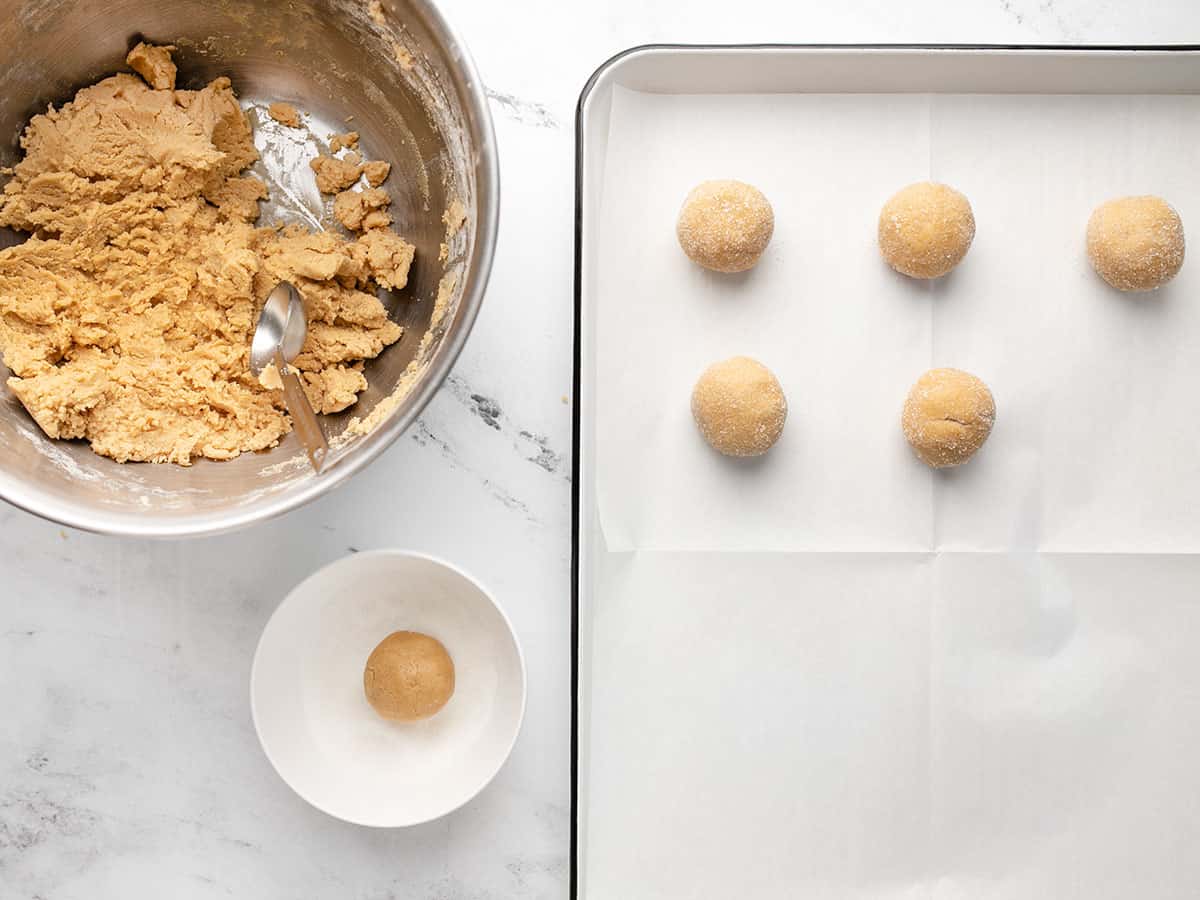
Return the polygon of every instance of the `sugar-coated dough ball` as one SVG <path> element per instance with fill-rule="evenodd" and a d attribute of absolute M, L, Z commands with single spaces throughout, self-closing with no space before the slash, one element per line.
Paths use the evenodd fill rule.
<path fill-rule="evenodd" d="M 940 368 L 927 371 L 910 390 L 903 409 L 902 426 L 906 438 L 920 459 L 931 467 L 940 468 L 959 465 L 966 462 L 985 442 L 992 428 L 996 413 L 994 399 L 986 384 L 974 375 L 953 368 Z"/>
<path fill-rule="evenodd" d="M 398 631 L 389 635 L 372 651 L 365 666 L 363 680 L 366 697 L 377 713 L 386 719 L 408 722 L 427 718 L 438 712 L 449 700 L 455 689 L 455 671 L 453 663 L 444 646 L 434 638 L 418 632 Z"/>
<path fill-rule="evenodd" d="M 1161 198 L 1153 196 L 1115 198 L 1099 206 L 1091 215 L 1087 229 L 1087 246 L 1089 258 L 1096 271 L 1109 285 L 1122 291 L 1146 291 L 1156 289 L 1171 280 L 1180 270 L 1184 261 L 1185 245 L 1182 222 L 1176 211 Z"/>
<path fill-rule="evenodd" d="M 787 402 L 779 382 L 770 370 L 754 359 L 738 356 L 712 365 L 703 373 L 694 388 L 691 401 L 693 415 L 705 440 L 715 449 L 728 456 L 749 457 L 762 455 L 773 446 L 783 431 L 787 413 Z"/>
<path fill-rule="evenodd" d="M 966 256 L 975 235 L 975 221 L 970 204 L 963 194 L 944 184 L 921 182 L 904 187 L 887 201 L 881 211 L 878 223 L 878 242 L 883 259 L 895 270 L 910 277 L 926 279 L 941 277 L 953 269 Z"/>
<path fill-rule="evenodd" d="M 770 242 L 775 227 L 772 207 L 763 194 L 753 186 L 734 180 L 716 180 L 701 183 L 688 194 L 678 219 L 677 234 L 680 245 L 688 257 L 705 268 L 727 274 L 748 270 L 756 264 Z"/>

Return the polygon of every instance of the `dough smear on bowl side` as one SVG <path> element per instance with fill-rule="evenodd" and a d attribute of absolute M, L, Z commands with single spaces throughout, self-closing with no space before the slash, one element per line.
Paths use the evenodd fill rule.
<path fill-rule="evenodd" d="M 117 460 L 189 463 L 199 457 L 221 460 L 274 446 L 291 427 L 280 394 L 261 385 L 249 372 L 248 349 L 262 299 L 281 280 L 291 280 L 303 296 L 309 321 L 307 342 L 296 362 L 315 410 L 328 414 L 351 407 L 367 385 L 362 366 L 403 334 L 375 294 L 377 285 L 396 290 L 406 284 L 414 248 L 388 229 L 385 198 L 375 194 L 342 202 L 357 233 L 352 238 L 298 227 L 258 227 L 258 201 L 268 196 L 266 184 L 244 171 L 258 159 L 249 125 L 227 78 L 221 76 L 199 91 L 174 90 L 175 70 L 168 48 L 142 45 L 132 50 L 127 61 L 142 77 L 118 73 L 78 92 L 71 102 L 33 118 L 20 140 L 25 154 L 0 196 L 0 224 L 30 234 L 25 243 L 0 251 L 0 353 L 13 373 L 8 385 L 49 438 L 88 440 L 95 452 Z M 339 186 L 345 171 L 331 172 Z"/>

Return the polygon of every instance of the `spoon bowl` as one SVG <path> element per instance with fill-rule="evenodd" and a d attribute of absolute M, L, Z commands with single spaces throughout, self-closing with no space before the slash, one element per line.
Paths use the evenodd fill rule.
<path fill-rule="evenodd" d="M 252 373 L 261 379 L 270 366 L 274 366 L 295 431 L 305 449 L 314 471 L 319 473 L 328 453 L 328 443 L 305 392 L 298 371 L 289 364 L 303 349 L 307 333 L 307 324 L 302 300 L 294 286 L 286 281 L 278 284 L 266 298 L 251 342 L 250 365 Z"/>

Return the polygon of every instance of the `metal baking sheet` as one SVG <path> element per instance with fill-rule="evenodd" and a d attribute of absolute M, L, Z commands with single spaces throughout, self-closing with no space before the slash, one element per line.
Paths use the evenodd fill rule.
<path fill-rule="evenodd" d="M 1199 774 L 1189 760 L 1200 730 L 1200 492 L 1200 261 L 1152 297 L 1119 296 L 1093 276 L 1082 247 L 1091 208 L 1113 195 L 1157 192 L 1170 200 L 1193 232 L 1200 223 L 1200 52 L 1193 48 L 832 47 L 643 47 L 619 56 L 598 71 L 581 98 L 578 123 L 575 817 L 572 892 L 585 900 L 714 900 L 737 896 L 853 898 L 1192 898 L 1200 895 Z M 784 438 L 763 461 L 717 458 L 696 435 L 687 405 L 691 385 L 707 363 L 738 353 L 759 357 L 779 375 L 791 406 Z M 902 185 L 928 178 L 963 189 L 976 211 L 978 235 L 964 264 L 934 285 L 904 280 L 879 262 L 873 228 L 881 203 Z M 896 421 L 908 386 L 934 364 L 967 368 L 987 380 L 998 400 L 996 431 L 969 467 L 933 474 L 907 452 Z M 776 207 L 777 231 L 766 257 L 752 273 L 727 279 L 694 268 L 675 246 L 674 215 L 693 183 L 726 176 L 758 184 Z"/>

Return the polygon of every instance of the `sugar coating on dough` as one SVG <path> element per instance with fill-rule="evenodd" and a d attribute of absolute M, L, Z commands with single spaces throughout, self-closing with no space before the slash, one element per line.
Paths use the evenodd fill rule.
<path fill-rule="evenodd" d="M 750 185 L 736 180 L 715 180 L 701 183 L 688 194 L 678 218 L 676 229 L 679 244 L 689 258 L 707 269 L 725 273 L 734 273 L 748 270 L 756 264 L 770 242 L 774 228 L 773 209 L 761 191 Z"/>
<path fill-rule="evenodd" d="M 310 167 L 314 173 L 317 187 L 320 192 L 326 194 L 336 194 L 347 189 L 357 182 L 363 171 L 361 158 L 354 154 L 349 154 L 344 159 L 321 155 L 310 161 Z"/>
<path fill-rule="evenodd" d="M 140 41 L 127 55 L 126 63 L 156 90 L 174 90 L 178 70 L 169 54 L 176 49 L 174 45 L 160 46 L 149 45 Z"/>
<path fill-rule="evenodd" d="M 70 103 L 33 118 L 21 139 L 25 154 L 0 196 L 0 225 L 31 234 L 24 243 L 0 251 L 0 352 L 13 374 L 7 384 L 49 437 L 88 440 L 96 452 L 116 459 L 187 463 L 198 457 L 222 459 L 273 446 L 291 428 L 280 394 L 265 389 L 249 372 L 248 348 L 261 301 L 280 280 L 292 280 L 303 297 L 309 324 L 308 340 L 296 361 L 316 409 L 328 413 L 349 407 L 366 386 L 360 366 L 403 335 L 376 296 L 376 271 L 390 284 L 405 280 L 414 249 L 395 234 L 362 244 L 331 233 L 257 227 L 258 200 L 266 196 L 266 185 L 243 171 L 258 158 L 248 123 L 226 77 L 198 91 L 153 90 L 134 75 L 118 74 L 80 91 Z"/>
<path fill-rule="evenodd" d="M 296 107 L 287 102 L 277 101 L 268 105 L 268 115 L 277 122 L 287 127 L 299 129 L 302 125 L 301 116 Z"/>
<path fill-rule="evenodd" d="M 996 412 L 994 398 L 984 382 L 972 374 L 954 368 L 941 368 L 928 371 L 913 385 L 905 401 L 902 416 L 902 428 L 907 441 L 922 461 L 935 469 L 963 464 L 974 455 L 988 438 L 995 420 Z"/>
<path fill-rule="evenodd" d="M 1090 262 L 1098 274 L 1111 286 L 1121 291 L 1139 292 L 1157 289 L 1175 277 L 1183 265 L 1185 253 L 1185 240 L 1182 222 L 1177 212 L 1161 198 L 1156 196 L 1134 196 L 1113 199 L 1099 206 L 1091 215 L 1087 229 L 1087 249 Z"/>
<path fill-rule="evenodd" d="M 452 659 L 442 643 L 429 635 L 411 631 L 398 631 L 389 635 L 375 647 L 365 664 L 363 678 L 364 692 L 369 703 L 380 716 L 393 721 L 410 722 L 428 718 L 442 709 L 453 695 L 455 688 L 455 669 Z"/>
<path fill-rule="evenodd" d="M 715 449 L 725 455 L 739 457 L 757 456 L 767 452 L 776 442 L 782 433 L 787 415 L 787 401 L 779 382 L 769 369 L 751 357 L 738 356 L 712 365 L 703 373 L 693 389 L 691 404 L 693 416 L 705 440 Z"/>
<path fill-rule="evenodd" d="M 895 270 L 910 277 L 926 279 L 942 277 L 958 265 L 967 253 L 975 236 L 976 226 L 971 206 L 964 195 L 947 185 L 921 181 L 901 189 L 884 204 L 878 220 L 878 244 L 884 260 Z"/>
<path fill-rule="evenodd" d="M 391 204 L 391 198 L 387 191 L 379 188 L 371 188 L 363 190 L 349 190 L 338 193 L 335 198 L 333 208 L 334 217 L 344 227 L 352 231 L 363 231 L 375 228 L 385 228 L 391 224 L 393 218 L 383 209 Z"/>

